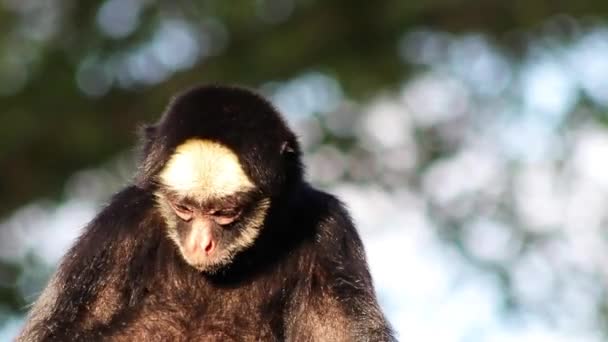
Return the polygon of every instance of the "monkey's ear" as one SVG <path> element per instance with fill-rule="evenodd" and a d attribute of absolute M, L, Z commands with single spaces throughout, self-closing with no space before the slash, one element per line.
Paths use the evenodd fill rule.
<path fill-rule="evenodd" d="M 288 141 L 284 141 L 282 145 L 281 144 L 281 149 L 280 151 L 282 155 L 288 154 L 292 154 L 296 152 L 296 150 L 293 145 L 293 144 Z"/>
<path fill-rule="evenodd" d="M 156 140 L 158 131 L 157 126 L 144 124 L 138 127 L 138 135 L 140 140 L 141 152 L 143 156 L 147 155 L 150 151 L 155 140 Z"/>
<path fill-rule="evenodd" d="M 135 179 L 137 184 L 143 187 L 150 183 L 154 175 L 158 170 L 160 163 L 161 165 L 162 147 L 162 143 L 158 136 L 158 128 L 154 125 L 143 125 L 139 127 L 138 131 L 141 143 L 140 148 L 140 158 L 141 160 L 138 172 Z"/>
<path fill-rule="evenodd" d="M 140 134 L 140 135 L 145 142 L 152 141 L 156 138 L 157 132 L 157 127 L 154 125 L 143 125 L 139 128 Z"/>

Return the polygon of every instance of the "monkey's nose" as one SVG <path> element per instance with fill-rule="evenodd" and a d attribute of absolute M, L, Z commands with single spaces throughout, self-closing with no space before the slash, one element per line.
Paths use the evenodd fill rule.
<path fill-rule="evenodd" d="M 191 230 L 185 246 L 188 252 L 195 255 L 196 254 L 205 253 L 203 254 L 208 255 L 214 251 L 216 244 L 213 234 L 209 225 L 199 222 L 195 222 Z"/>

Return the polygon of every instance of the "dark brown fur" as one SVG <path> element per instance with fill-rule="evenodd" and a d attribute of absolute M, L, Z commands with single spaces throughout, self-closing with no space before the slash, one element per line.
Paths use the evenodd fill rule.
<path fill-rule="evenodd" d="M 166 235 L 166 225 L 156 205 L 154 192 L 158 190 L 154 178 L 179 142 L 190 136 L 210 137 L 208 131 L 191 129 L 180 137 L 162 135 L 169 129 L 161 123 L 149 130 L 144 149 L 145 159 L 136 183 L 114 196 L 107 207 L 92 221 L 64 258 L 56 274 L 35 305 L 20 337 L 20 341 L 278 341 L 391 341 L 395 339 L 377 303 L 360 239 L 348 215 L 339 201 L 332 196 L 314 189 L 302 180 L 297 142 L 278 114 L 263 100 L 250 92 L 235 88 L 204 87 L 194 89 L 174 101 L 163 121 L 182 114 L 175 106 L 188 106 L 187 112 L 197 109 L 208 128 L 224 127 L 230 136 L 223 136 L 211 130 L 215 138 L 237 151 L 245 167 L 259 189 L 272 199 L 262 230 L 254 245 L 238 254 L 232 262 L 216 273 L 210 274 L 198 271 L 186 263 L 171 240 Z M 244 128 L 227 125 L 228 119 L 220 119 L 220 124 L 205 116 L 206 106 L 213 100 L 237 119 L 245 112 L 261 121 L 239 136 L 231 130 Z"/>

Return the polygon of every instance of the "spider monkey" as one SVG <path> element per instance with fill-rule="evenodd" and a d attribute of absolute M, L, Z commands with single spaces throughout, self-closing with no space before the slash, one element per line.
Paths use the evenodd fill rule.
<path fill-rule="evenodd" d="M 116 194 L 87 227 L 64 257 L 58 269 L 32 308 L 18 341 L 349 341 L 395 341 L 394 335 L 378 305 L 360 238 L 345 208 L 337 198 L 314 188 L 304 180 L 300 149 L 295 135 L 269 102 L 252 91 L 240 87 L 198 86 L 175 97 L 157 123 L 143 128 L 142 159 L 132 184 Z"/>

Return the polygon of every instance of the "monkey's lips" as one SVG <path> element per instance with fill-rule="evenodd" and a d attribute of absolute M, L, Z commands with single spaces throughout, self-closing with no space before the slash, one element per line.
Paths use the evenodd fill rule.
<path fill-rule="evenodd" d="M 229 262 L 231 258 L 230 253 L 214 246 L 211 249 L 206 251 L 204 248 L 196 248 L 192 250 L 185 249 L 181 249 L 182 255 L 185 261 L 191 266 L 200 271 L 210 272 L 214 272 Z"/>

